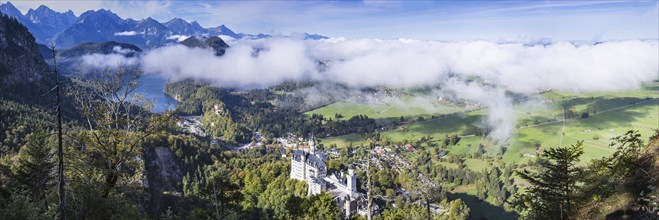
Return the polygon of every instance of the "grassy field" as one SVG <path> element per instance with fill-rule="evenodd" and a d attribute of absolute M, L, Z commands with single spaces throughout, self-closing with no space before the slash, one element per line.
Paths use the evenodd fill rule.
<path fill-rule="evenodd" d="M 465 163 L 466 167 L 472 170 L 477 171 L 481 171 L 489 167 L 489 162 L 479 159 L 475 159 L 469 158 L 471 159 L 466 159 L 464 163 Z"/>
<path fill-rule="evenodd" d="M 476 111 L 449 117 L 409 124 L 397 128 L 382 132 L 381 135 L 389 138 L 393 141 L 413 140 L 417 140 L 425 136 L 430 136 L 435 138 L 435 140 L 444 139 L 446 135 L 450 135 L 455 134 L 460 135 L 471 130 L 477 129 L 482 123 L 483 118 L 487 112 L 480 110 Z"/>
<path fill-rule="evenodd" d="M 611 138 L 622 134 L 629 130 L 638 130 L 645 139 L 652 134 L 652 129 L 659 128 L 659 100 L 652 100 L 637 105 L 620 108 L 615 110 L 596 114 L 584 119 L 580 118 L 568 119 L 565 125 L 565 135 L 563 139 L 562 145 L 568 145 L 575 144 L 580 140 L 584 140 L 584 154 L 581 161 L 585 162 L 609 155 L 616 149 L 608 146 Z M 552 147 L 561 145 L 560 138 L 562 126 L 562 122 L 552 123 L 533 127 L 528 127 L 517 129 L 511 141 L 511 146 L 503 157 L 504 161 L 509 162 L 523 161 L 528 158 L 521 158 L 521 154 L 536 152 L 535 144 L 540 144 L 541 147 Z"/>
<path fill-rule="evenodd" d="M 587 110 L 591 112 L 603 111 L 622 106 L 629 105 L 651 98 L 657 98 L 657 92 L 656 87 L 658 83 L 646 86 L 642 89 L 616 92 L 592 92 L 580 93 L 555 91 L 542 94 L 546 97 L 552 99 L 567 109 L 573 109 L 579 112 L 583 112 Z"/>
<path fill-rule="evenodd" d="M 540 98 L 544 103 L 531 105 L 518 105 L 514 107 L 517 118 L 517 127 L 508 141 L 504 143 L 493 143 L 487 138 L 469 135 L 483 125 L 487 112 L 483 110 L 476 111 L 449 117 L 408 124 L 382 132 L 380 136 L 388 138 L 393 141 L 414 141 L 426 136 L 433 137 L 436 142 L 442 141 L 446 135 L 458 134 L 463 137 L 457 145 L 444 148 L 451 154 L 470 154 L 477 151 L 479 144 L 484 144 L 487 154 L 497 154 L 501 152 L 501 148 L 505 146 L 504 163 L 522 163 L 532 158 L 521 156 L 526 153 L 536 153 L 539 146 L 543 148 L 574 144 L 580 140 L 584 140 L 584 151 L 583 162 L 609 155 L 615 150 L 608 146 L 611 138 L 624 133 L 629 130 L 639 130 L 645 139 L 650 136 L 652 129 L 659 129 L 659 95 L 657 90 L 659 83 L 655 83 L 642 89 L 621 92 L 593 93 L 550 92 L 542 94 Z M 340 147 L 345 146 L 352 141 L 355 146 L 365 141 L 362 136 L 354 134 L 322 139 L 326 145 L 333 143 Z M 562 117 L 563 111 L 562 105 L 576 113 L 588 111 L 589 117 L 568 119 L 565 124 L 565 133 L 561 144 Z M 317 111 L 339 111 L 341 103 L 335 103 L 335 110 L 317 109 Z M 355 114 L 360 114 L 358 108 L 343 106 Z M 402 109 L 396 109 L 397 114 L 403 114 Z M 418 113 L 412 111 L 411 115 Z"/>
<path fill-rule="evenodd" d="M 306 115 L 319 114 L 334 120 L 336 113 L 340 114 L 346 119 L 356 115 L 363 115 L 383 121 L 388 121 L 397 120 L 402 116 L 406 118 L 430 117 L 434 115 L 448 114 L 463 111 L 464 108 L 446 103 L 441 104 L 435 100 L 425 97 L 415 97 L 407 95 L 402 97 L 385 100 L 380 102 L 370 103 L 357 102 L 351 99 L 337 102 L 311 111 L 305 112 Z"/>
<path fill-rule="evenodd" d="M 366 139 L 362 136 L 358 134 L 353 133 L 351 134 L 320 139 L 320 144 L 322 144 L 326 147 L 328 147 L 334 144 L 335 145 L 339 148 L 347 147 L 348 146 L 352 143 L 353 146 L 365 145 L 367 143 Z"/>

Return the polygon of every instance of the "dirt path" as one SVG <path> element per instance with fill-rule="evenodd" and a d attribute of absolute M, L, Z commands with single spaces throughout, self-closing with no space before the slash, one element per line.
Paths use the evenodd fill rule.
<path fill-rule="evenodd" d="M 395 105 L 390 105 L 389 107 L 381 111 L 380 111 L 374 115 L 378 115 L 383 113 L 393 107 Z"/>

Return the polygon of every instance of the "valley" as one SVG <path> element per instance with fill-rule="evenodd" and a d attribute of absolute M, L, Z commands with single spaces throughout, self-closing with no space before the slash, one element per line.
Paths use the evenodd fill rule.
<path fill-rule="evenodd" d="M 481 129 L 487 113 L 487 109 L 446 117 L 438 117 L 443 114 L 462 112 L 453 106 L 454 112 L 446 112 L 453 107 L 442 107 L 442 111 L 430 112 L 426 115 L 419 115 L 414 111 L 394 115 L 393 120 L 397 120 L 401 117 L 417 120 L 418 115 L 427 119 L 395 126 L 380 132 L 381 138 L 394 142 L 417 141 L 422 138 L 432 137 L 431 145 L 439 143 L 448 135 L 457 135 L 461 137 L 459 144 L 445 147 L 448 154 L 463 155 L 475 153 L 480 145 L 484 146 L 487 153 L 493 155 L 501 155 L 506 163 L 522 163 L 538 154 L 536 149 L 561 145 L 560 137 L 565 136 L 562 145 L 574 144 L 580 140 L 585 140 L 584 162 L 612 154 L 614 150 L 608 146 L 610 139 L 627 130 L 638 130 L 644 135 L 650 135 L 656 127 L 659 97 L 655 87 L 659 84 L 655 82 L 646 84 L 642 89 L 611 93 L 600 93 L 548 92 L 538 95 L 538 103 L 531 106 L 522 104 L 515 106 L 516 122 L 514 123 L 515 129 L 508 140 L 499 143 L 476 133 Z M 353 111 L 375 114 L 379 109 L 404 108 L 408 103 L 396 103 L 392 105 L 361 105 L 354 103 L 343 101 L 304 113 L 307 114 L 322 114 L 327 117 L 332 117 L 336 114 L 351 115 Z M 365 144 L 367 139 L 357 134 L 348 134 L 343 136 L 329 137 L 321 139 L 323 144 L 340 146 Z M 570 112 L 565 122 L 565 133 L 561 135 L 563 127 L 562 105 Z M 590 112 L 587 118 L 582 117 L 583 112 Z M 501 154 L 501 147 L 505 147 L 505 153 Z M 427 148 L 427 143 L 420 145 Z"/>

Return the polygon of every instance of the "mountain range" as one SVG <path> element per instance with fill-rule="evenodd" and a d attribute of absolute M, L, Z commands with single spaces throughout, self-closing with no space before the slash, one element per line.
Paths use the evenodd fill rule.
<path fill-rule="evenodd" d="M 60 48 L 68 48 L 81 43 L 115 41 L 133 44 L 143 48 L 153 48 L 176 43 L 185 37 L 194 36 L 218 36 L 222 35 L 237 39 L 247 38 L 254 39 L 272 37 L 267 34 L 252 34 L 236 33 L 224 25 L 209 28 L 205 28 L 195 21 L 189 22 L 181 18 L 175 18 L 163 23 L 149 17 L 141 20 L 123 19 L 113 12 L 105 9 L 87 11 L 77 16 L 70 10 L 63 13 L 55 11 L 43 5 L 35 9 L 30 9 L 26 14 L 22 14 L 11 2 L 0 5 L 0 12 L 12 17 L 25 26 L 34 36 L 37 43 L 49 45 L 53 44 Z M 328 38 L 323 35 L 303 33 L 304 39 L 318 40 Z"/>

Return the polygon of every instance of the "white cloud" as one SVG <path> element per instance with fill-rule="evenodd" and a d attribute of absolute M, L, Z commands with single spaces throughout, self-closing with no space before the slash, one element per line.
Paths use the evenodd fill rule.
<path fill-rule="evenodd" d="M 189 36 L 183 35 L 173 35 L 169 36 L 165 39 L 172 40 L 177 40 L 177 42 L 180 42 L 185 40 L 190 37 Z"/>
<path fill-rule="evenodd" d="M 115 68 L 121 66 L 130 66 L 138 64 L 139 60 L 136 58 L 127 58 L 120 54 L 88 54 L 84 55 L 80 58 L 85 66 L 97 68 Z"/>
<path fill-rule="evenodd" d="M 130 53 L 135 52 L 134 50 L 126 48 L 122 48 L 121 46 L 114 46 L 113 49 L 114 52 L 117 53 L 124 55 Z"/>
<path fill-rule="evenodd" d="M 136 31 L 125 31 L 123 32 L 115 32 L 114 35 L 117 36 L 134 36 L 138 34 Z"/>
<path fill-rule="evenodd" d="M 549 45 L 528 46 L 523 43 L 498 43 L 486 41 L 465 41 L 451 42 L 423 41 L 406 39 L 396 40 L 363 39 L 349 40 L 339 38 L 316 41 L 306 41 L 287 38 L 271 38 L 255 40 L 235 40 L 224 56 L 218 57 L 210 50 L 186 47 L 179 45 L 155 49 L 143 56 L 142 62 L 145 72 L 158 73 L 171 79 L 196 78 L 211 82 L 215 85 L 242 88 L 265 87 L 289 80 L 312 80 L 320 82 L 343 84 L 353 88 L 368 86 L 407 87 L 424 86 L 437 86 L 460 97 L 482 104 L 488 108 L 487 124 L 493 127 L 491 136 L 499 140 L 505 140 L 512 131 L 515 118 L 511 100 L 504 95 L 506 90 L 530 94 L 543 89 L 552 89 L 576 91 L 610 91 L 636 88 L 643 82 L 659 79 L 659 58 L 657 41 L 624 41 L 606 42 L 595 45 L 576 45 L 566 42 L 559 42 Z M 488 87 L 455 79 L 456 78 L 478 77 L 492 85 Z M 318 68 L 317 61 L 325 62 L 327 66 L 320 72 Z"/>
<path fill-rule="evenodd" d="M 228 43 L 228 42 L 232 42 L 236 40 L 236 39 L 230 36 L 224 35 L 220 35 L 217 37 L 221 38 L 224 41 Z"/>
<path fill-rule="evenodd" d="M 485 87 L 481 86 L 476 83 L 467 83 L 451 79 L 448 82 L 444 83 L 444 90 L 454 93 L 458 96 L 463 99 L 474 101 L 481 104 L 487 108 L 488 115 L 485 122 L 493 129 L 488 135 L 498 141 L 505 141 L 509 138 L 513 131 L 514 125 L 517 115 L 513 110 L 512 100 L 505 95 L 505 90 L 497 87 Z"/>
<path fill-rule="evenodd" d="M 223 57 L 216 57 L 211 50 L 195 48 L 189 48 L 179 45 L 155 49 L 143 56 L 143 66 L 146 72 L 153 72 L 160 73 L 173 79 L 180 79 L 190 77 L 211 79 L 218 85 L 229 85 L 239 87 L 259 87 L 268 86 L 284 80 L 296 80 L 308 77 L 316 67 L 313 60 L 306 55 L 307 49 L 304 42 L 287 39 L 273 39 L 266 41 L 253 41 L 249 44 L 242 43 L 233 45 Z M 268 43 L 267 48 L 261 51 L 255 57 L 253 47 L 260 44 Z"/>
<path fill-rule="evenodd" d="M 656 79 L 659 65 L 657 41 L 626 41 L 606 42 L 601 44 L 576 46 L 567 42 L 560 42 L 550 45 L 527 46 L 522 43 L 508 43 L 502 44 L 486 41 L 439 42 L 435 41 L 361 39 L 354 40 L 336 39 L 308 41 L 280 38 L 235 41 L 223 57 L 215 57 L 210 51 L 186 48 L 182 46 L 166 47 L 149 52 L 144 59 L 145 68 L 150 71 L 157 72 L 177 78 L 194 77 L 211 79 L 224 86 L 240 86 L 247 85 L 270 86 L 285 80 L 310 79 L 346 84 L 354 87 L 367 86 L 381 86 L 404 87 L 439 84 L 451 74 L 467 76 L 477 76 L 510 90 L 518 92 L 532 92 L 542 89 L 553 89 L 583 91 L 594 91 L 635 88 L 642 82 Z M 318 60 L 328 63 L 327 71 L 318 72 L 314 63 Z M 258 48 L 257 56 L 254 48 Z"/>

